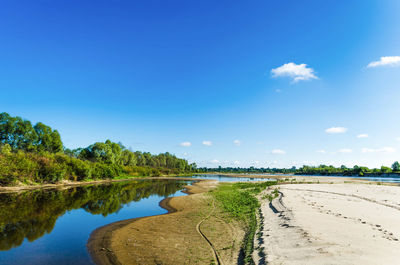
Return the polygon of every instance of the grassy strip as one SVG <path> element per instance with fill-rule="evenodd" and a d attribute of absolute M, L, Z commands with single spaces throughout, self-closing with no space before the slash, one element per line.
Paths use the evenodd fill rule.
<path fill-rule="evenodd" d="M 211 193 L 222 208 L 226 212 L 233 218 L 244 223 L 246 232 L 243 244 L 241 250 L 241 256 L 244 264 L 255 264 L 252 258 L 252 254 L 254 247 L 254 238 L 257 227 L 256 211 L 260 206 L 258 201 L 256 195 L 269 186 L 275 185 L 278 183 L 274 181 L 267 181 L 269 182 L 253 183 L 223 183 L 215 190 L 211 192 Z"/>

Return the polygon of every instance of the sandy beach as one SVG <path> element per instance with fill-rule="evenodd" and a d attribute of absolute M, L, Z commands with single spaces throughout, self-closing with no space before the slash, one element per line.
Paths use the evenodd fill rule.
<path fill-rule="evenodd" d="M 344 184 L 343 180 L 334 182 L 334 184 L 292 184 L 279 186 L 279 196 L 270 203 L 267 199 L 262 200 L 263 228 L 256 242 L 261 251 L 255 251 L 254 256 L 255 260 L 260 260 L 269 264 L 400 264 L 400 187 L 371 184 L 360 184 L 350 183 Z"/>

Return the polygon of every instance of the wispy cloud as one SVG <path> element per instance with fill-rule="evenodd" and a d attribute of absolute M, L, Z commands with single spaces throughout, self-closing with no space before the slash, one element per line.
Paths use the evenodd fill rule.
<path fill-rule="evenodd" d="M 241 141 L 237 139 L 232 142 L 237 146 L 240 146 L 241 145 Z"/>
<path fill-rule="evenodd" d="M 374 61 L 368 64 L 367 67 L 370 68 L 378 67 L 383 66 L 392 66 L 392 67 L 396 66 L 400 66 L 400 56 L 383 56 L 385 57 L 380 57 L 380 60 L 378 61 Z"/>
<path fill-rule="evenodd" d="M 210 141 L 203 141 L 202 144 L 206 146 L 212 146 L 212 142 Z"/>
<path fill-rule="evenodd" d="M 345 149 L 341 149 L 337 152 L 342 153 L 351 153 L 354 151 L 351 149 L 343 148 Z"/>
<path fill-rule="evenodd" d="M 362 152 L 365 153 L 391 153 L 396 152 L 396 149 L 392 147 L 385 147 L 376 149 L 366 148 L 362 148 Z"/>
<path fill-rule="evenodd" d="M 320 150 L 315 151 L 318 153 L 325 154 L 326 152 L 326 151 L 322 149 Z"/>
<path fill-rule="evenodd" d="M 218 164 L 221 162 L 219 160 L 215 159 L 214 159 L 210 161 L 210 163 L 214 164 Z"/>
<path fill-rule="evenodd" d="M 307 64 L 296 64 L 292 62 L 290 62 L 278 67 L 271 70 L 272 77 L 276 78 L 279 77 L 289 77 L 293 79 L 293 83 L 294 82 L 309 80 L 314 79 L 318 79 L 314 72 L 314 69 L 307 67 Z"/>
<path fill-rule="evenodd" d="M 181 145 L 179 146 L 186 147 L 190 147 L 192 145 L 191 142 L 183 142 L 179 144 Z"/>
<path fill-rule="evenodd" d="M 279 149 L 275 149 L 271 151 L 272 154 L 283 155 L 287 153 L 283 150 Z"/>
<path fill-rule="evenodd" d="M 361 134 L 357 135 L 357 138 L 367 138 L 370 136 L 367 134 Z"/>
<path fill-rule="evenodd" d="M 344 127 L 332 127 L 327 129 L 326 128 L 325 132 L 330 134 L 334 134 L 343 133 L 347 132 L 348 129 Z"/>

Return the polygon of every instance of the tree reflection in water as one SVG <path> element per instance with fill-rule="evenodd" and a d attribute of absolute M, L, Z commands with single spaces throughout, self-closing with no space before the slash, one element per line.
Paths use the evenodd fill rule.
<path fill-rule="evenodd" d="M 62 190 L 39 190 L 16 193 L 0 194 L 0 250 L 8 250 L 14 247 L 21 245 L 25 238 L 31 242 L 52 231 L 57 219 L 68 211 L 81 208 L 92 214 L 107 216 L 109 214 L 117 212 L 126 204 L 132 201 L 136 202 L 153 195 L 167 197 L 182 189 L 188 182 L 182 181 L 160 180 L 137 180 L 139 181 L 117 182 L 99 185 L 91 185 L 75 187 Z"/>

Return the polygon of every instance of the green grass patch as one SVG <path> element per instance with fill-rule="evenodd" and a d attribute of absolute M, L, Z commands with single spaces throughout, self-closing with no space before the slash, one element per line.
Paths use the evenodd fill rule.
<path fill-rule="evenodd" d="M 254 247 L 254 238 L 257 227 L 256 211 L 260 206 L 256 196 L 263 190 L 269 186 L 276 185 L 277 181 L 266 181 L 268 182 L 250 183 L 221 183 L 217 189 L 211 192 L 212 195 L 225 212 L 231 217 L 242 222 L 245 226 L 245 237 L 241 250 L 242 264 L 255 264 L 252 258 L 252 254 Z"/>

